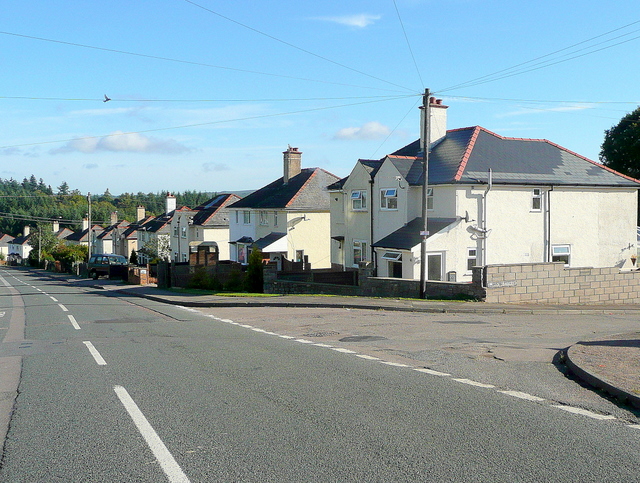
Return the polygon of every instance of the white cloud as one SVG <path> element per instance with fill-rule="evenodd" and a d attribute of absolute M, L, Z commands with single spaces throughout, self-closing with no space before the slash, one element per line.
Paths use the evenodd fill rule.
<path fill-rule="evenodd" d="M 390 129 L 376 121 L 366 123 L 360 127 L 350 127 L 341 129 L 335 134 L 334 138 L 344 140 L 372 140 L 386 138 L 390 133 Z"/>
<path fill-rule="evenodd" d="M 375 21 L 380 19 L 382 17 L 379 15 L 363 14 L 357 14 L 355 15 L 340 16 L 330 17 L 318 17 L 317 20 L 320 20 L 332 22 L 352 27 L 363 28 L 373 24 Z"/>
<path fill-rule="evenodd" d="M 109 135 L 101 138 L 92 137 L 78 138 L 67 142 L 64 146 L 50 151 L 51 154 L 59 154 L 73 152 L 92 153 L 100 151 L 119 152 L 149 153 L 158 154 L 178 154 L 191 151 L 191 149 L 172 139 L 160 139 L 142 134 L 138 133 L 124 133 L 120 131 L 115 131 Z"/>
<path fill-rule="evenodd" d="M 217 163 L 207 162 L 202 165 L 204 172 L 209 172 L 228 171 L 230 168 L 225 164 L 221 163 Z"/>

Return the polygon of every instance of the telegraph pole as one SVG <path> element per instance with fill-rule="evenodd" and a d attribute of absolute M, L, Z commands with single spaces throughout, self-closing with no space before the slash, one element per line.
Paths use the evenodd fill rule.
<path fill-rule="evenodd" d="M 87 235 L 88 239 L 88 258 L 87 262 L 90 259 L 92 252 L 91 226 L 92 225 L 91 216 L 92 215 L 91 210 L 91 195 L 89 191 L 87 196 L 88 206 L 88 231 Z"/>
<path fill-rule="evenodd" d="M 421 127 L 420 145 L 423 155 L 423 169 L 422 173 L 423 177 L 422 198 L 422 213 L 423 224 L 421 233 L 420 278 L 420 298 L 425 298 L 426 294 L 427 268 L 427 258 L 426 251 L 427 237 L 429 236 L 428 227 L 427 205 L 428 193 L 428 167 L 430 144 L 430 92 L 427 87 L 423 96 Z"/>

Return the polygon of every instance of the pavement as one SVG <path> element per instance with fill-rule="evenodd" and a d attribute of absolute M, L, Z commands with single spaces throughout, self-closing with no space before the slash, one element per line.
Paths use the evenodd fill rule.
<path fill-rule="evenodd" d="M 320 307 L 434 313 L 518 314 L 557 315 L 588 315 L 637 314 L 640 318 L 640 304 L 610 305 L 578 305 L 494 304 L 479 302 L 435 301 L 430 300 L 308 295 L 286 295 L 237 297 L 192 293 L 186 291 L 161 289 L 155 286 L 126 285 L 119 281 L 105 280 L 73 279 L 66 275 L 68 281 L 94 288 L 152 300 L 162 303 L 191 307 Z M 561 355 L 570 371 L 579 379 L 606 392 L 622 402 L 640 409 L 640 331 L 623 334 L 616 334 L 602 339 L 581 341 L 562 351 Z M 63 274 L 55 274 L 57 279 Z"/>

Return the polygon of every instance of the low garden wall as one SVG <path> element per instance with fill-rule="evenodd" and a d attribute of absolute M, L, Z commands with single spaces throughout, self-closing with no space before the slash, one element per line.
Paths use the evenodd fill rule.
<path fill-rule="evenodd" d="M 564 267 L 562 262 L 549 263 L 502 265 L 490 265 L 483 268 L 483 283 L 486 287 L 485 302 L 508 303 L 575 304 L 611 304 L 640 303 L 640 271 L 621 270 L 617 267 L 597 268 L 578 268 Z"/>

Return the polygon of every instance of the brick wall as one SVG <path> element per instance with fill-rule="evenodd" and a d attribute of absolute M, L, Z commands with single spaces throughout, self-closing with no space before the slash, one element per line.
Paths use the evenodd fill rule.
<path fill-rule="evenodd" d="M 618 267 L 596 268 L 576 268 L 564 267 L 563 262 L 549 263 L 506 265 L 490 265 L 484 268 L 484 275 L 486 288 L 486 302 L 507 303 L 575 304 L 611 304 L 640 303 L 640 271 L 621 271 Z"/>

